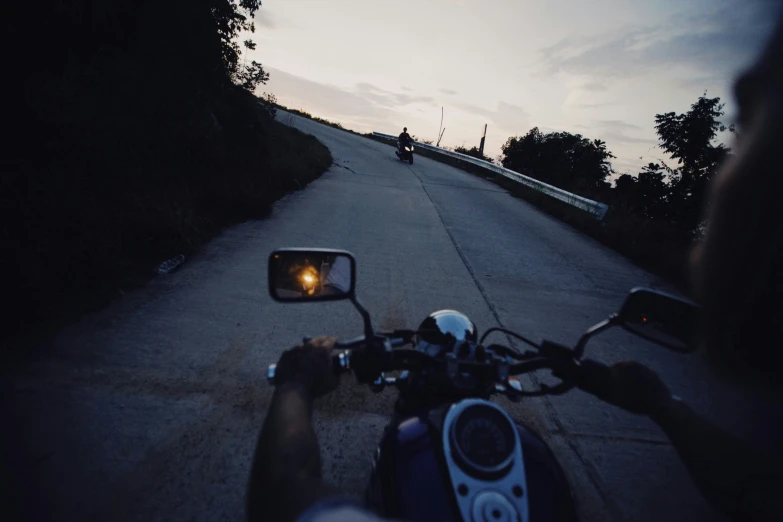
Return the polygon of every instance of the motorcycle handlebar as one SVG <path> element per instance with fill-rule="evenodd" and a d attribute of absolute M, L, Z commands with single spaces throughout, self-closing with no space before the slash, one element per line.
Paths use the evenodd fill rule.
<path fill-rule="evenodd" d="M 400 370 L 418 369 L 440 365 L 445 365 L 447 369 L 455 373 L 467 372 L 479 378 L 505 380 L 509 376 L 522 374 L 544 369 L 552 369 L 554 375 L 562 379 L 568 385 L 554 388 L 549 390 L 562 390 L 554 393 L 560 393 L 574 386 L 587 387 L 592 383 L 601 383 L 608 369 L 604 364 L 586 360 L 579 362 L 563 358 L 545 356 L 508 365 L 508 358 L 496 359 L 486 362 L 460 361 L 453 357 L 444 359 L 434 357 L 413 349 L 399 349 L 383 353 L 382 361 L 377 368 L 380 372 Z M 373 359 L 373 355 L 359 349 L 366 344 L 363 336 L 347 341 L 339 342 L 334 345 L 342 350 L 332 356 L 335 373 L 343 373 L 353 370 L 355 355 Z M 400 330 L 397 337 L 384 336 L 392 347 L 396 348 L 408 343 L 412 332 Z M 269 366 L 267 377 L 270 383 L 275 384 L 276 363 Z"/>
<path fill-rule="evenodd" d="M 396 330 L 392 332 L 378 333 L 377 337 L 389 339 L 393 347 L 400 346 L 410 341 L 410 340 L 416 333 L 416 331 L 410 330 Z M 337 341 L 335 344 L 335 348 L 346 349 L 354 349 L 362 347 L 366 344 L 366 339 L 364 335 L 345 341 Z M 303 344 L 307 343 L 312 339 L 309 337 L 303 337 Z"/>

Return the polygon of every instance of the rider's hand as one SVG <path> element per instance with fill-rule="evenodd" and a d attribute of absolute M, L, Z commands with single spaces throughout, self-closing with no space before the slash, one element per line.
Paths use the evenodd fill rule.
<path fill-rule="evenodd" d="M 643 365 L 635 362 L 620 362 L 608 367 L 597 364 L 593 367 L 585 365 L 579 384 L 580 388 L 611 404 L 615 405 L 633 413 L 649 415 L 654 415 L 658 413 L 668 405 L 671 399 L 671 392 L 654 371 Z"/>
<path fill-rule="evenodd" d="M 277 386 L 292 382 L 300 384 L 306 388 L 315 398 L 327 394 L 336 388 L 339 382 L 339 377 L 333 371 L 331 352 L 336 342 L 335 338 L 324 336 L 320 336 L 310 340 L 307 344 L 295 346 L 283 353 L 277 365 L 275 378 Z"/>

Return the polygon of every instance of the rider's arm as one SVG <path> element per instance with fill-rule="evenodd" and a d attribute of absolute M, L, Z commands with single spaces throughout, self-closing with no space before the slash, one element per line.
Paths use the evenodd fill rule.
<path fill-rule="evenodd" d="M 276 378 L 282 382 L 275 390 L 269 410 L 258 440 L 250 478 L 247 502 L 247 520 L 268 520 L 283 521 L 294 520 L 307 509 L 325 498 L 339 494 L 338 490 L 322 481 L 319 446 L 312 423 L 313 398 L 329 391 L 337 384 L 332 372 L 329 351 L 335 342 L 331 339 L 315 338 L 308 346 L 295 348 L 285 353 L 280 361 Z"/>
<path fill-rule="evenodd" d="M 293 382 L 282 385 L 275 390 L 271 405 L 258 440 L 250 481 L 250 494 L 248 498 L 248 520 L 295 520 L 300 513 L 324 498 L 339 494 L 336 489 L 322 481 L 319 445 L 311 422 L 313 397 L 310 391 L 298 383 Z"/>
<path fill-rule="evenodd" d="M 770 521 L 779 520 L 783 512 L 783 463 L 781 457 L 766 454 L 708 421 L 696 413 L 687 405 L 678 400 L 671 398 L 649 415 L 668 436 L 694 481 L 707 499 L 736 520 Z"/>
<path fill-rule="evenodd" d="M 633 413 L 649 415 L 667 435 L 684 463 L 691 477 L 708 501 L 737 521 L 756 521 L 779 520 L 783 509 L 783 463 L 779 456 L 765 454 L 698 415 L 688 406 L 672 396 L 670 391 L 655 373 L 639 363 L 624 362 L 607 367 L 599 365 L 592 370 L 583 372 L 579 387 L 608 402 Z"/>

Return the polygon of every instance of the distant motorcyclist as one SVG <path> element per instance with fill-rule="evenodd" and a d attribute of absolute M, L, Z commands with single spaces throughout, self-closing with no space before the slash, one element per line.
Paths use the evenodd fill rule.
<path fill-rule="evenodd" d="M 405 127 L 401 133 L 398 138 L 398 143 L 401 152 L 405 146 L 412 144 L 413 140 L 407 131 L 407 127 Z"/>

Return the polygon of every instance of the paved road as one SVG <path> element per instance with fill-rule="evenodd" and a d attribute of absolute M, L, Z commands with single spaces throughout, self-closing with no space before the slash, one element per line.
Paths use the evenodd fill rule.
<path fill-rule="evenodd" d="M 3 406 L 12 412 L 3 435 L 23 449 L 6 456 L 23 473 L 3 488 L 21 515 L 49 514 L 49 519 L 170 520 L 240 520 L 252 448 L 272 391 L 264 380 L 266 365 L 303 336 L 327 333 L 344 338 L 360 333 L 361 320 L 348 303 L 281 305 L 269 300 L 265 277 L 267 254 L 276 246 L 344 247 L 358 257 L 358 293 L 380 328 L 414 327 L 431 311 L 453 307 L 470 315 L 482 330 L 500 324 L 533 337 L 573 342 L 585 328 L 616 310 L 628 290 L 637 284 L 663 288 L 667 285 L 609 250 L 479 177 L 419 156 L 412 167 L 398 161 L 389 146 L 282 113 L 280 119 L 320 138 L 331 150 L 336 162 L 320 179 L 277 203 L 270 218 L 230 228 L 184 266 L 47 341 L 46 356 L 5 372 Z M 562 397 L 510 406 L 513 415 L 538 427 L 552 444 L 576 488 L 585 520 L 714 520 L 717 516 L 704 504 L 659 430 L 647 420 L 626 414 L 576 391 Z M 326 477 L 353 494 L 362 491 L 372 453 L 393 399 L 392 389 L 376 395 L 345 382 L 337 392 L 319 402 L 316 415 Z M 605 362 L 633 358 L 656 368 L 678 393 L 705 413 L 747 436 L 758 435 L 749 420 L 766 407 L 760 399 L 727 400 L 736 392 L 705 370 L 698 358 L 678 356 L 617 331 L 589 345 L 589 355 Z"/>

